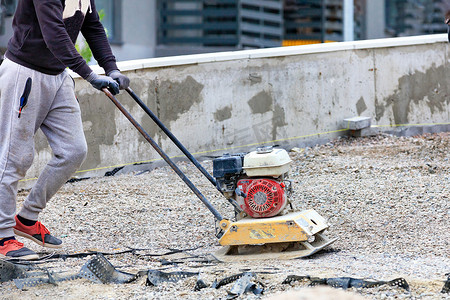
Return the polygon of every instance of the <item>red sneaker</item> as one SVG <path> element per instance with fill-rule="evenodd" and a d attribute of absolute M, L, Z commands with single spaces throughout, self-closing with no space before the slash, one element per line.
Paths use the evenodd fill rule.
<path fill-rule="evenodd" d="M 17 259 L 30 260 L 34 260 L 39 258 L 37 254 L 33 251 L 25 247 L 24 248 L 24 244 L 14 239 L 12 240 L 5 241 L 3 246 L 0 246 L 0 257 L 7 258 Z"/>
<path fill-rule="evenodd" d="M 62 241 L 59 239 L 51 235 L 49 231 L 43 224 L 38 221 L 32 226 L 27 226 L 21 223 L 17 217 L 15 217 L 16 225 L 14 231 L 16 235 L 24 237 L 29 239 L 42 246 L 50 248 L 62 248 Z"/>

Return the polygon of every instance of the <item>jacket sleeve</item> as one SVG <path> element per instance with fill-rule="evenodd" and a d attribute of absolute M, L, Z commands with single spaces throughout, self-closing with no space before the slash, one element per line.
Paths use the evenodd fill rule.
<path fill-rule="evenodd" d="M 116 63 L 116 59 L 112 52 L 105 30 L 103 26 L 100 21 L 98 13 L 96 9 L 94 0 L 91 0 L 91 10 L 87 12 L 81 31 L 86 40 L 89 45 L 94 57 L 97 61 L 100 66 L 104 69 L 107 75 L 114 70 L 118 70 Z"/>
<path fill-rule="evenodd" d="M 58 60 L 85 79 L 92 71 L 80 54 L 77 51 L 66 30 L 63 20 L 63 6 L 60 0 L 33 0 L 33 2 L 41 31 L 45 42 L 48 48 Z"/>

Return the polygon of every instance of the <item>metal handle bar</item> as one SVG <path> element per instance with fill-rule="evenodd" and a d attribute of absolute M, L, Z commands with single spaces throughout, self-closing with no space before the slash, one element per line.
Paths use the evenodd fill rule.
<path fill-rule="evenodd" d="M 169 165 L 177 174 L 188 186 L 211 212 L 218 221 L 224 220 L 221 215 L 212 205 L 206 198 L 194 185 L 189 179 L 177 166 L 163 150 L 159 146 L 133 117 L 107 88 L 103 88 L 102 90 L 106 95 L 116 106 L 125 116 L 136 128 L 142 135 L 152 146 L 158 153 Z"/>
<path fill-rule="evenodd" d="M 159 127 L 172 141 L 200 171 L 221 193 L 221 191 L 219 188 L 215 179 L 211 175 L 195 158 L 181 143 L 169 130 L 159 119 L 144 103 L 134 92 L 129 86 L 126 90 L 130 95 L 136 102 L 150 117 Z"/>

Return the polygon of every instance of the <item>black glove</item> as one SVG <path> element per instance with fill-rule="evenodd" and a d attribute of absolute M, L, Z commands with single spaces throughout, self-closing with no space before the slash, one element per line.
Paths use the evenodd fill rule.
<path fill-rule="evenodd" d="M 85 79 L 90 83 L 91 83 L 93 87 L 99 90 L 101 90 L 104 88 L 108 88 L 113 95 L 115 95 L 119 93 L 119 85 L 113 78 L 106 76 L 99 75 L 94 72 L 93 72 Z"/>
<path fill-rule="evenodd" d="M 114 70 L 107 75 L 112 78 L 118 82 L 119 83 L 119 87 L 120 89 L 124 89 L 128 88 L 130 83 L 130 79 L 126 76 L 122 74 L 119 70 Z"/>

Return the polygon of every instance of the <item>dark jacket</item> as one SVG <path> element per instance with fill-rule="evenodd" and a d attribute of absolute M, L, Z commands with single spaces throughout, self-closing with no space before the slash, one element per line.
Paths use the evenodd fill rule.
<path fill-rule="evenodd" d="M 74 45 L 80 31 L 87 41 L 99 65 L 104 68 L 107 74 L 112 70 L 117 69 L 116 60 L 111 50 L 104 28 L 100 22 L 95 6 L 94 0 L 19 0 L 13 23 L 13 29 L 14 33 L 8 44 L 8 48 L 5 57 L 19 64 L 46 74 L 55 75 L 60 74 L 67 66 L 85 79 L 92 71 L 86 62 L 76 50 Z"/>

